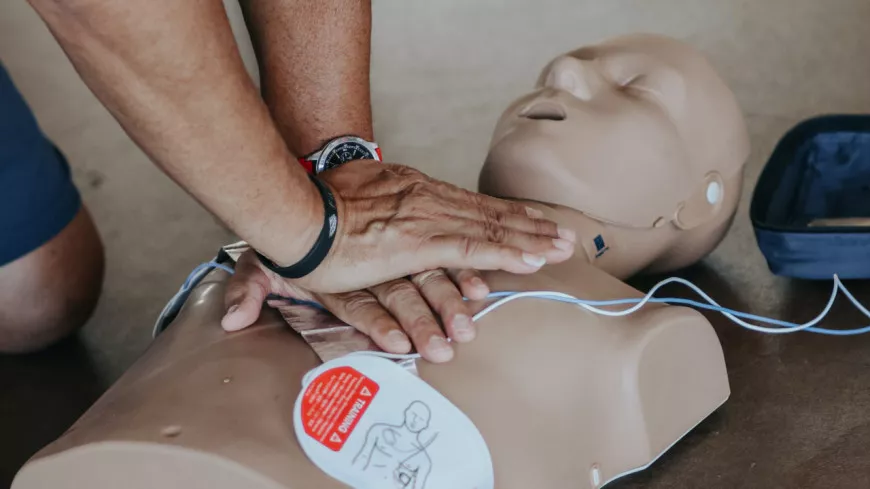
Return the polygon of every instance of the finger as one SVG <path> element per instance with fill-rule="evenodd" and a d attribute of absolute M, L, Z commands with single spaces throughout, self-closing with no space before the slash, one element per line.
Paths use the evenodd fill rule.
<path fill-rule="evenodd" d="M 489 295 L 490 289 L 477 270 L 469 269 L 447 269 L 448 276 L 459 288 L 463 296 L 471 300 L 483 300 Z"/>
<path fill-rule="evenodd" d="M 576 241 L 576 237 L 573 232 L 565 228 L 560 227 L 553 221 L 540 218 L 531 218 L 503 212 L 489 207 L 477 207 L 470 210 L 465 217 L 475 221 L 486 222 L 490 226 L 496 226 L 512 230 L 531 234 L 543 237 L 568 239 L 570 241 Z"/>
<path fill-rule="evenodd" d="M 368 336 L 383 350 L 392 353 L 405 354 L 411 351 L 411 342 L 407 336 L 402 330 L 400 325 L 369 291 L 356 291 L 351 293 L 333 294 L 325 294 L 320 297 L 321 304 L 335 316 Z"/>
<path fill-rule="evenodd" d="M 522 203 L 498 198 L 470 191 L 445 182 L 433 181 L 439 188 L 439 193 L 444 196 L 467 204 L 471 204 L 471 207 L 488 207 L 501 212 L 522 216 L 537 218 L 543 217 L 543 213 Z"/>
<path fill-rule="evenodd" d="M 543 256 L 548 263 L 559 263 L 568 259 L 574 254 L 575 244 L 568 240 L 560 238 L 553 238 L 537 234 L 533 234 L 515 230 L 489 218 L 479 221 L 463 220 L 459 219 L 442 223 L 445 232 L 453 231 L 455 235 L 468 237 L 478 240 L 509 246 L 530 254 Z"/>
<path fill-rule="evenodd" d="M 264 272 L 255 265 L 245 260 L 243 255 L 236 267 L 236 272 L 227 282 L 224 299 L 227 310 L 221 321 L 222 328 L 227 331 L 237 331 L 248 327 L 258 319 L 265 299 L 269 292 L 269 281 Z"/>
<path fill-rule="evenodd" d="M 435 363 L 440 363 L 448 361 L 453 358 L 453 350 L 436 320 L 429 306 L 413 283 L 405 279 L 398 279 L 374 287 L 370 289 L 380 303 L 384 305 L 397 320 L 408 335 L 419 353 L 426 359 Z"/>
<path fill-rule="evenodd" d="M 474 339 L 476 332 L 470 316 L 470 311 L 457 286 L 441 268 L 416 274 L 411 277 L 411 281 L 420 291 L 424 298 L 430 306 L 439 316 L 449 337 L 458 342 L 468 342 Z"/>
<path fill-rule="evenodd" d="M 554 221 L 543 218 L 543 212 L 521 204 L 511 203 L 526 209 L 521 213 L 493 206 L 487 205 L 486 196 L 476 196 L 479 194 L 470 194 L 474 196 L 458 200 L 454 199 L 448 199 L 449 206 L 443 211 L 453 217 L 457 217 L 477 222 L 485 223 L 489 226 L 500 227 L 547 237 L 567 239 L 576 242 L 576 238 L 570 230 L 561 228 Z"/>
<path fill-rule="evenodd" d="M 468 268 L 482 270 L 501 270 L 518 274 L 527 274 L 537 272 L 546 262 L 546 258 L 541 255 L 533 254 L 508 246 L 462 236 L 437 236 L 427 240 L 415 252 L 415 259 L 419 260 L 422 270 L 438 268 Z"/>

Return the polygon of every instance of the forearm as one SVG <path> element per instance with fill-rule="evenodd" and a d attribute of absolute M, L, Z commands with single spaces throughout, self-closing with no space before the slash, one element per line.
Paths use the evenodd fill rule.
<path fill-rule="evenodd" d="M 241 3 L 257 54 L 261 75 L 262 94 L 289 148 L 301 155 L 309 154 L 333 137 L 352 134 L 369 140 L 373 139 L 372 128 L 369 78 L 370 58 L 371 5 L 369 0 L 242 0 Z"/>
<path fill-rule="evenodd" d="M 278 261 L 292 263 L 306 253 L 321 228 L 323 208 L 317 192 L 298 165 L 290 164 L 295 158 L 288 150 L 244 69 L 220 0 L 154 0 L 130 3 L 125 0 L 87 0 L 71 1 L 31 0 L 90 88 L 134 140 L 156 164 L 239 235 Z"/>

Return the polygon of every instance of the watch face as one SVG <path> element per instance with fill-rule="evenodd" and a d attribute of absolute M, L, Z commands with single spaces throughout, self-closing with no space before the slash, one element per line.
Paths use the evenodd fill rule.
<path fill-rule="evenodd" d="M 320 172 L 337 167 L 346 162 L 361 159 L 376 159 L 376 157 L 365 145 L 352 141 L 344 141 L 329 150 L 325 157 L 318 166 L 318 172 Z"/>

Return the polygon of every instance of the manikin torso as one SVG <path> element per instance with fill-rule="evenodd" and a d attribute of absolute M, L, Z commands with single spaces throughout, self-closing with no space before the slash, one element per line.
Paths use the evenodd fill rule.
<path fill-rule="evenodd" d="M 643 270 L 667 271 L 696 261 L 711 250 L 728 228 L 739 198 L 742 166 L 748 151 L 744 124 L 732 95 L 700 55 L 674 40 L 637 36 L 614 40 L 555 59 L 542 73 L 538 91 L 510 106 L 498 124 L 479 185 L 482 192 L 525 201 L 578 234 L 577 252 L 571 260 L 529 276 L 492 272 L 485 277 L 493 290 L 553 290 L 596 301 L 642 295 L 620 280 Z M 476 341 L 458 345 L 454 361 L 439 365 L 417 361 L 418 374 L 473 420 L 491 450 L 497 489 L 540 487 L 591 488 L 649 464 L 726 400 L 729 389 L 720 345 L 711 327 L 697 311 L 652 304 L 627 317 L 600 317 L 573 305 L 530 299 L 511 302 L 480 319 Z M 230 335 L 220 329 L 224 272 L 216 271 L 197 287 L 179 316 L 147 352 L 65 435 L 39 453 L 21 470 L 12 488 L 267 488 L 300 489 L 344 487 L 310 463 L 296 441 L 291 415 L 304 374 L 321 363 L 314 351 L 275 311 L 266 311 L 256 326 Z M 375 441 L 400 449 L 400 439 L 420 432 L 408 419 L 399 427 L 385 427 Z M 408 416 L 424 419 L 426 414 L 414 410 Z M 309 310 L 322 321 L 336 321 Z"/>

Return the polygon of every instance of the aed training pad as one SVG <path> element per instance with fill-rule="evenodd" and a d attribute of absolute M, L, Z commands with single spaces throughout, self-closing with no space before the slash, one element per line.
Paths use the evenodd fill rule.
<path fill-rule="evenodd" d="M 762 172 L 752 198 L 750 214 L 758 244 L 772 272 L 778 275 L 809 279 L 830 279 L 836 273 L 842 278 L 870 278 L 870 115 L 828 115 L 805 120 L 789 131 L 778 144 Z"/>

